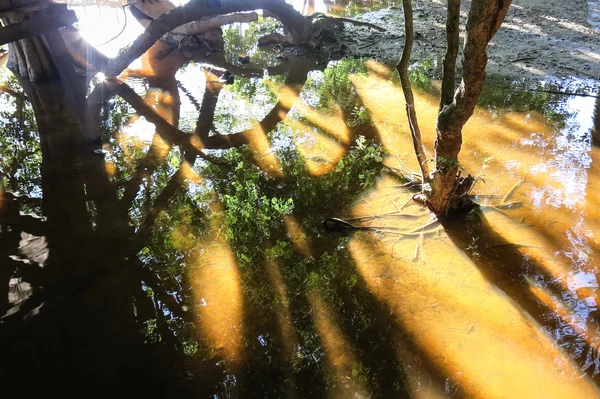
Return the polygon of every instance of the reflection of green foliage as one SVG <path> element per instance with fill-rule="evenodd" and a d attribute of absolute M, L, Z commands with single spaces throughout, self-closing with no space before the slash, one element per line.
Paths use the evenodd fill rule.
<path fill-rule="evenodd" d="M 305 287 L 305 282 L 313 280 L 320 286 L 321 272 L 309 278 L 309 261 L 297 255 L 292 245 L 282 234 L 284 215 L 296 215 L 309 234 L 320 234 L 319 212 L 333 213 L 353 200 L 360 191 L 374 183 L 382 157 L 381 150 L 361 137 L 356 145 L 331 173 L 321 178 L 309 177 L 302 160 L 293 148 L 286 147 L 279 150 L 278 154 L 287 178 L 281 181 L 270 178 L 250 161 L 250 152 L 246 149 L 233 149 L 222 152 L 221 160 L 228 166 L 201 164 L 197 166 L 214 193 L 196 188 L 178 194 L 156 220 L 150 243 L 138 254 L 145 265 L 157 274 L 165 291 L 178 293 L 180 303 L 193 308 L 193 297 L 183 295 L 186 270 L 186 255 L 197 249 L 198 240 L 202 237 L 210 214 L 215 212 L 207 204 L 213 200 L 210 196 L 216 194 L 223 206 L 222 216 L 225 220 L 224 231 L 243 271 L 242 281 L 249 304 L 257 312 L 268 314 L 280 306 L 268 284 L 262 266 L 265 258 L 285 259 L 284 278 L 298 285 L 296 289 L 310 289 L 311 283 Z M 193 326 L 162 303 L 163 313 L 167 314 L 168 324 L 188 355 L 207 356 L 205 351 L 199 351 L 199 344 L 193 338 Z M 321 365 L 314 353 L 320 346 L 318 335 L 308 323 L 300 332 L 303 347 L 291 363 L 296 371 Z M 330 279 L 346 270 L 345 261 L 334 252 L 319 259 Z M 158 333 L 152 320 L 144 325 L 148 342 L 157 342 Z M 355 271 L 351 271 L 344 286 L 350 288 L 354 287 L 358 279 Z M 332 241 L 343 242 L 345 238 L 341 237 Z M 264 282 L 257 286 L 256 281 Z"/>
<path fill-rule="evenodd" d="M 246 157 L 247 153 L 237 150 L 229 150 L 224 153 L 224 161 L 230 166 L 226 171 L 221 167 L 209 166 L 203 174 L 215 181 L 215 188 L 224 204 L 227 223 L 227 237 L 234 242 L 245 243 L 259 237 L 269 238 L 272 231 L 282 227 L 282 216 L 290 213 L 294 208 L 294 201 L 290 195 L 280 196 L 273 196 L 268 194 L 261 185 L 269 182 L 267 175 L 249 161 Z"/>
<path fill-rule="evenodd" d="M 276 131 L 268 135 L 281 167 L 283 178 L 273 178 L 256 166 L 250 149 L 245 147 L 210 153 L 219 159 L 219 165 L 197 160 L 194 168 L 203 177 L 204 183 L 194 183 L 180 189 L 156 218 L 149 240 L 137 256 L 151 276 L 144 280 L 144 292 L 154 306 L 143 314 L 139 303 L 140 329 L 149 344 L 174 345 L 191 361 L 215 364 L 215 352 L 195 329 L 195 322 L 201 314 L 189 280 L 189 261 L 202 256 L 202 245 L 209 225 L 225 238 L 237 261 L 243 290 L 245 351 L 249 354 L 250 370 L 265 367 L 291 370 L 299 375 L 313 375 L 318 388 L 335 383 L 327 374 L 320 335 L 316 330 L 306 297 L 317 291 L 324 302 L 340 320 L 343 331 L 370 351 L 388 345 L 386 330 L 373 323 L 375 305 L 346 249 L 348 237 L 326 234 L 320 223 L 324 216 L 341 215 L 348 206 L 375 183 L 382 166 L 382 148 L 361 136 L 329 173 L 315 178 L 309 172 L 306 163 L 293 144 L 291 124 L 280 123 Z M 358 123 L 368 123 L 368 113 L 360 104 L 356 91 L 348 78 L 348 73 L 366 73 L 363 63 L 345 60 L 324 74 L 327 85 L 314 84 L 312 91 L 324 97 L 320 106 L 324 110 L 336 103 L 337 98 L 347 117 Z M 138 226 L 156 197 L 179 165 L 179 153 L 172 150 L 166 162 L 141 184 L 140 191 L 131 208 L 134 226 Z M 269 109 L 275 100 L 271 91 L 272 84 L 254 79 L 236 79 L 236 83 L 223 90 L 238 102 L 216 111 L 232 119 L 239 118 L 239 104 L 251 106 L 265 98 L 264 108 Z M 148 146 L 140 147 L 131 142 L 111 138 L 108 160 L 115 163 L 114 181 L 119 185 L 127 184 Z M 285 300 L 290 302 L 291 321 L 299 343 L 289 360 L 281 356 L 281 338 L 274 321 Z M 365 361 L 362 357 L 353 364 L 348 377 L 377 391 L 377 372 L 390 364 L 377 364 L 378 360 Z M 301 255 L 288 235 L 284 221 L 293 217 L 301 228 L 299 235 L 311 243 L 311 256 Z M 287 298 L 276 295 L 265 266 L 273 261 L 278 263 Z M 127 124 L 126 109 L 115 107 L 111 110 L 124 115 L 112 115 L 107 135 Z M 274 391 L 265 396 L 280 397 L 282 386 L 270 383 Z M 240 378 L 256 378 L 249 370 Z M 402 387 L 401 381 L 393 380 L 394 386 Z M 251 380 L 253 384 L 267 390 L 258 382 Z"/>
<path fill-rule="evenodd" d="M 266 97 L 270 102 L 275 103 L 277 99 L 275 93 L 278 88 L 284 83 L 285 77 L 281 75 L 276 75 L 274 76 L 266 76 L 261 79 L 250 78 L 241 76 L 236 76 L 233 85 L 226 86 L 226 90 L 238 93 L 244 97 L 247 101 L 261 101 L 261 105 L 265 103 L 265 99 L 259 97 L 263 96 Z"/>
<path fill-rule="evenodd" d="M 280 31 L 280 25 L 275 19 L 259 17 L 258 21 L 247 24 L 233 24 L 222 32 L 225 44 L 224 52 L 226 61 L 233 64 L 237 63 L 238 56 L 247 55 L 251 57 L 251 63 L 262 67 L 275 66 L 281 62 L 274 58 L 277 54 L 271 51 L 263 51 L 258 48 L 258 39 L 266 34 L 271 32 Z"/>
<path fill-rule="evenodd" d="M 335 63 L 326 69 L 321 76 L 314 76 L 308 79 L 305 85 L 305 90 L 309 92 L 313 92 L 318 99 L 317 108 L 326 111 L 331 111 L 335 105 L 339 105 L 346 117 L 346 123 L 351 127 L 355 126 L 360 123 L 367 123 L 369 119 L 368 113 L 362 104 L 353 83 L 350 81 L 350 75 L 355 74 L 367 75 L 367 69 L 362 59 L 345 59 Z"/>
<path fill-rule="evenodd" d="M 427 59 L 412 65 L 409 69 L 409 78 L 411 82 L 414 87 L 419 88 L 423 90 L 430 91 L 432 87 L 432 80 L 429 72 L 430 72 L 433 67 L 433 59 Z"/>
<path fill-rule="evenodd" d="M 100 129 L 104 139 L 110 139 L 117 133 L 122 132 L 124 128 L 128 123 L 133 110 L 131 106 L 127 103 L 120 96 L 115 96 L 109 100 L 103 105 L 100 116 L 101 120 Z"/>
<path fill-rule="evenodd" d="M 548 123 L 559 129 L 563 127 L 566 120 L 571 116 L 569 112 L 560 105 L 560 102 L 566 100 L 568 97 L 543 92 L 540 90 L 557 91 L 562 91 L 556 84 L 548 83 L 543 83 L 534 90 L 524 83 L 508 78 L 496 76 L 489 76 L 486 84 L 479 100 L 479 105 L 486 107 L 491 111 L 496 113 L 523 112 L 536 111 L 545 117 Z"/>
<path fill-rule="evenodd" d="M 42 161 L 40 144 L 35 117 L 32 107 L 13 75 L 5 76 L 5 81 L 0 83 L 13 93 L 0 92 L 0 155 L 0 177 L 9 191 L 22 193 L 31 196 L 37 197 L 41 195 L 41 178 L 39 169 Z"/>
<path fill-rule="evenodd" d="M 334 215 L 355 200 L 358 195 L 373 184 L 381 168 L 382 148 L 361 137 L 330 173 L 317 178 L 309 174 L 302 159 L 289 141 L 290 129 L 282 124 L 270 139 L 274 142 L 288 142 L 278 147 L 276 152 L 285 178 L 272 179 L 252 163 L 250 151 L 243 149 L 226 150 L 222 158 L 229 166 L 206 166 L 199 171 L 207 179 L 222 202 L 228 240 L 235 253 L 242 275 L 242 282 L 249 314 L 253 315 L 252 328 L 258 331 L 270 331 L 270 325 L 281 304 L 280 299 L 275 296 L 264 267 L 266 260 L 279 260 L 283 279 L 286 283 L 290 298 L 302 298 L 315 289 L 338 312 L 343 312 L 350 300 L 355 310 L 351 319 L 344 320 L 353 324 L 353 333 L 364 334 L 372 327 L 368 301 L 360 295 L 366 291 L 359 284 L 360 277 L 343 249 L 347 237 L 326 236 L 322 243 L 314 240 L 313 257 L 307 258 L 298 254 L 285 233 L 283 215 L 293 216 L 301 226 L 301 236 L 310 241 L 322 236 L 321 218 L 326 215 Z M 323 369 L 320 335 L 315 331 L 313 321 L 305 307 L 294 306 L 292 315 L 300 343 L 295 356 L 290 362 L 294 372 Z M 358 362 L 353 366 L 353 379 L 363 382 L 372 379 L 373 375 L 365 364 Z M 374 337 L 375 346 L 382 341 Z"/>
<path fill-rule="evenodd" d="M 324 71 L 323 76 L 323 80 L 317 87 L 317 94 L 319 98 L 318 106 L 325 109 L 329 109 L 334 104 L 338 104 L 343 110 L 350 110 L 355 106 L 357 95 L 356 89 L 350 80 L 350 74 L 356 74 L 367 75 L 367 69 L 362 59 L 345 59 L 336 63 Z M 310 88 L 310 82 L 307 82 L 308 88 Z"/>
<path fill-rule="evenodd" d="M 241 77 L 236 76 L 234 83 L 226 87 L 221 91 L 218 104 L 215 111 L 214 124 L 218 131 L 228 133 L 239 131 L 251 127 L 252 124 L 257 122 L 265 115 L 265 111 L 273 107 L 277 103 L 276 90 L 283 84 L 284 76 L 266 76 L 261 79 Z"/>

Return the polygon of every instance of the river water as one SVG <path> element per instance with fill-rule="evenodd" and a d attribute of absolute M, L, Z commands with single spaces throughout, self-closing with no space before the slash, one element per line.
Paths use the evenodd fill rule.
<path fill-rule="evenodd" d="M 460 166 L 479 179 L 472 194 L 482 208 L 436 224 L 396 173 L 417 170 L 398 80 L 393 68 L 373 60 L 343 60 L 321 65 L 300 56 L 280 65 L 273 52 L 258 50 L 253 43 L 259 30 L 248 26 L 226 28 L 225 58 L 249 54 L 258 68 L 238 72 L 232 85 L 218 83 L 220 72 L 158 47 L 132 65 L 125 83 L 157 114 L 205 143 L 216 143 L 215 134 L 243 139 L 243 145 L 223 143 L 194 155 L 173 143 L 149 121 L 151 117 L 115 95 L 100 107 L 102 143 L 84 143 L 76 116 L 59 82 L 39 84 L 33 97 L 3 68 L 0 98 L 0 174 L 2 181 L 0 207 L 0 345 L 0 378 L 7 390 L 24 396 L 52 392 L 93 396 L 256 398 L 352 397 L 599 398 L 600 373 L 598 308 L 600 252 L 600 148 L 593 141 L 599 124 L 598 101 L 594 96 L 558 94 L 591 84 L 580 80 L 540 81 L 537 90 L 491 75 L 474 115 L 465 127 Z M 423 62 L 412 69 L 417 111 L 426 147 L 432 149 L 440 83 L 431 79 L 432 62 Z M 114 37 L 125 24 L 120 7 L 83 6 L 77 9 L 83 35 L 95 45 Z M 343 234 L 323 229 L 324 217 L 338 217 L 374 229 Z M 367 4 L 299 4 L 300 9 L 353 14 Z M 110 56 L 142 30 L 131 17 L 123 34 L 102 48 Z M 98 75 L 90 84 L 90 91 L 103 81 Z"/>

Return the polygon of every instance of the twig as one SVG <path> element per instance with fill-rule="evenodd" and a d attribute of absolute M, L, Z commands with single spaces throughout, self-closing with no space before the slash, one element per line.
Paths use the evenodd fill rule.
<path fill-rule="evenodd" d="M 427 228 L 439 222 L 437 218 L 433 218 L 435 219 L 432 219 L 424 225 L 410 231 L 410 233 L 422 232 Z"/>
<path fill-rule="evenodd" d="M 335 17 L 331 19 L 335 19 L 337 21 L 341 21 L 361 26 L 365 26 L 378 30 L 382 32 L 386 32 L 388 30 L 384 28 L 371 23 L 345 18 L 339 17 Z"/>
<path fill-rule="evenodd" d="M 470 194 L 469 196 L 471 199 L 475 198 L 479 198 L 488 199 L 486 198 L 493 199 L 497 199 L 504 198 L 500 195 L 492 194 Z"/>
<path fill-rule="evenodd" d="M 516 62 L 532 60 L 536 59 L 538 57 L 522 57 L 524 58 L 519 58 L 514 60 L 508 61 L 511 63 L 516 63 Z"/>
<path fill-rule="evenodd" d="M 417 261 L 419 258 L 421 251 L 422 243 L 424 235 L 422 231 L 417 239 L 417 240 L 414 251 L 412 261 Z"/>
<path fill-rule="evenodd" d="M 350 221 L 361 221 L 377 219 L 381 219 L 391 217 L 398 217 L 415 218 L 419 218 L 423 215 L 415 215 L 407 213 L 404 213 L 400 211 L 391 211 L 393 212 L 388 212 L 383 214 L 377 215 L 372 215 L 350 218 L 345 219 L 345 220 Z"/>

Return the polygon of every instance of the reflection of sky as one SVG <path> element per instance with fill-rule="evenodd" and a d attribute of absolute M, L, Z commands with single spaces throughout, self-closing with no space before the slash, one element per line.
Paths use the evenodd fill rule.
<path fill-rule="evenodd" d="M 591 97 L 584 97 L 572 96 L 564 102 L 565 111 L 571 115 L 567 120 L 564 128 L 556 132 L 552 139 L 555 141 L 548 141 L 549 137 L 534 133 L 521 141 L 521 145 L 536 147 L 545 155 L 546 160 L 534 166 L 530 169 L 531 174 L 547 173 L 550 181 L 557 184 L 549 184 L 532 191 L 532 201 L 535 206 L 540 206 L 542 198 L 545 203 L 556 208 L 563 206 L 571 209 L 584 203 L 587 185 L 587 170 L 590 166 L 591 160 L 589 153 L 591 146 L 589 135 L 593 125 L 593 114 L 595 98 Z"/>
<path fill-rule="evenodd" d="M 293 0 L 291 3 L 295 9 L 303 13 L 314 12 L 318 12 L 325 13 L 327 12 L 327 8 L 323 1 L 324 0 L 316 0 L 312 1 L 314 9 L 309 11 L 308 7 L 308 3 L 312 3 L 306 0 Z"/>
<path fill-rule="evenodd" d="M 107 56 L 112 57 L 116 55 L 119 49 L 129 44 L 143 31 L 142 27 L 132 15 L 129 11 L 125 11 L 121 8 L 115 8 L 107 6 L 71 6 L 70 8 L 75 11 L 79 22 L 76 26 L 79 31 L 86 40 Z M 123 31 L 119 36 L 119 33 L 125 27 Z M 115 39 L 107 43 L 106 42 L 114 38 Z"/>
<path fill-rule="evenodd" d="M 588 174 L 592 161 L 590 132 L 593 127 L 595 98 L 591 97 L 570 96 L 560 105 L 569 116 L 563 129 L 555 130 L 553 136 L 534 133 L 520 143 L 539 149 L 542 161 L 530 169 L 530 173 L 534 175 L 539 174 L 547 177 L 547 184 L 537 186 L 529 193 L 533 206 L 546 215 L 548 220 L 553 220 L 546 205 L 560 210 L 572 223 L 564 232 L 566 243 L 554 254 L 557 260 L 563 259 L 571 266 L 564 275 L 556 277 L 569 289 L 568 297 L 555 298 L 558 307 L 562 308 L 563 316 L 567 322 L 562 330 L 553 332 L 558 340 L 587 331 L 597 309 L 596 296 L 598 281 L 596 275 L 598 266 L 595 262 L 595 257 L 590 240 L 595 239 L 586 216 L 586 207 L 591 207 L 586 202 L 586 194 L 589 189 Z M 592 358 L 588 367 L 596 363 L 595 369 L 597 373 L 600 365 L 598 358 Z"/>

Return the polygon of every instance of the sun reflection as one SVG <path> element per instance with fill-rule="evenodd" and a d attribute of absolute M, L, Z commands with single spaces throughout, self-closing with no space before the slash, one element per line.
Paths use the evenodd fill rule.
<path fill-rule="evenodd" d="M 370 395 L 367 387 L 361 382 L 362 380 L 357 373 L 360 373 L 361 366 L 353 351 L 352 345 L 335 319 L 334 314 L 320 294 L 316 291 L 312 291 L 307 295 L 311 306 L 313 319 L 320 337 L 325 356 L 327 367 L 327 371 L 331 374 L 330 377 L 335 382 L 333 390 L 331 393 L 332 397 L 369 397 Z"/>
<path fill-rule="evenodd" d="M 280 269 L 280 265 L 274 260 L 270 260 L 267 264 L 267 270 L 271 287 L 273 288 L 277 303 L 277 320 L 284 348 L 286 360 L 291 363 L 296 356 L 299 343 L 293 322 L 290 305 L 287 295 L 285 282 Z"/>
<path fill-rule="evenodd" d="M 307 258 L 310 258 L 312 255 L 312 251 L 310 247 L 310 242 L 297 219 L 292 215 L 284 215 L 284 221 L 285 227 L 288 233 L 288 235 L 294 247 L 295 251 Z"/>
<path fill-rule="evenodd" d="M 213 211 L 209 235 L 197 243 L 194 252 L 186 261 L 188 268 L 188 277 L 192 285 L 196 309 L 198 316 L 197 325 L 203 341 L 207 343 L 214 352 L 225 358 L 230 371 L 236 371 L 245 360 L 245 356 L 243 344 L 243 330 L 242 317 L 243 311 L 242 290 L 237 262 L 229 245 L 221 230 L 223 224 L 221 206 L 218 202 L 214 202 L 210 204 Z"/>

